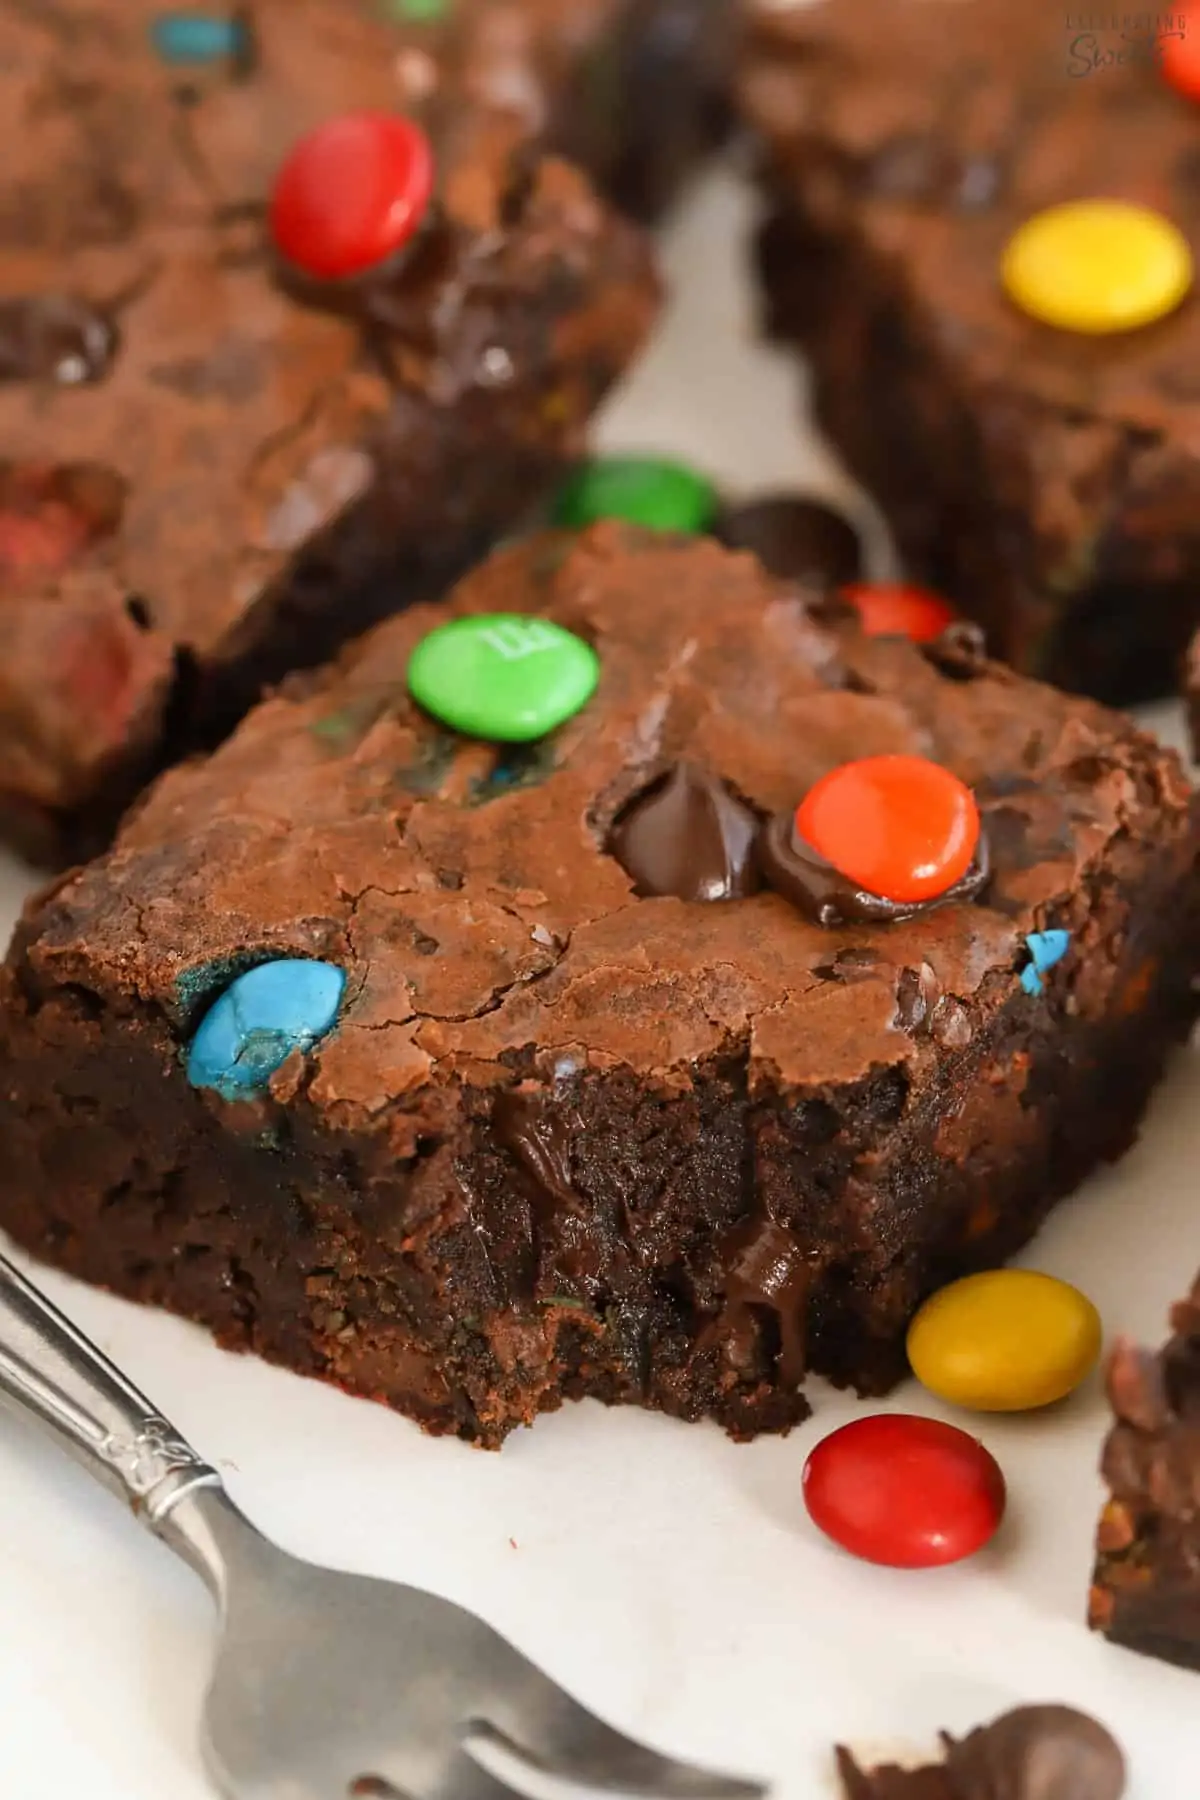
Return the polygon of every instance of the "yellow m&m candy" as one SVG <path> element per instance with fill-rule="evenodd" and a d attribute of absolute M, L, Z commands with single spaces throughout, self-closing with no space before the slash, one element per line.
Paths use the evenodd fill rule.
<path fill-rule="evenodd" d="M 1069 331 L 1095 335 L 1127 331 L 1153 323 L 1172 313 L 1188 293 L 1193 281 L 1193 261 L 1188 241 L 1171 221 L 1151 209 L 1118 200 L 1097 199 L 1063 203 L 1036 214 L 1019 227 L 1008 242 L 1001 265 L 1002 282 L 1011 300 L 1032 317 Z"/>
<path fill-rule="evenodd" d="M 930 1391 L 955 1404 L 981 1411 L 1021 1411 L 1048 1405 L 1073 1391 L 1095 1364 L 1101 1348 L 1102 1326 L 1094 1305 L 1075 1287 L 1042 1273 L 1007 1268 L 967 1277 L 937 1292 L 920 1308 L 909 1328 L 906 1347 L 914 1374 Z"/>

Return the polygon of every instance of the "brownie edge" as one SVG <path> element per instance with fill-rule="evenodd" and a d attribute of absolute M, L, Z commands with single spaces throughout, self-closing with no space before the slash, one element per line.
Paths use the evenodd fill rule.
<path fill-rule="evenodd" d="M 1173 1336 L 1157 1356 L 1119 1339 L 1110 1359 L 1106 1384 L 1116 1420 L 1102 1452 L 1102 1474 L 1110 1492 L 1097 1532 L 1097 1557 L 1089 1608 L 1090 1625 L 1123 1646 L 1189 1668 L 1200 1669 L 1200 1516 L 1196 1507 L 1200 1483 L 1200 1442 L 1195 1425 L 1200 1413 L 1200 1278 L 1189 1295 L 1172 1310 Z"/>
<path fill-rule="evenodd" d="M 385 624 L 326 673 L 292 680 L 210 757 L 169 773 L 143 799 L 109 854 L 30 904 L 0 981 L 0 1122 L 8 1164 L 0 1222 L 22 1246 L 83 1277 L 205 1322 L 221 1340 L 391 1403 L 428 1426 L 488 1445 L 568 1397 L 634 1402 L 749 1436 L 802 1418 L 806 1369 L 878 1394 L 904 1374 L 904 1331 L 917 1304 L 945 1280 L 1001 1261 L 1028 1239 L 1057 1197 L 1128 1146 L 1166 1054 L 1195 1017 L 1197 826 L 1177 760 L 1126 720 L 1003 671 L 818 622 L 795 589 L 709 541 L 675 542 L 612 525 L 529 540 L 491 557 L 446 603 L 450 614 L 535 613 L 591 642 L 603 671 L 595 698 L 551 737 L 520 752 L 453 737 L 412 704 L 404 679 L 411 650 L 447 608 L 418 609 Z M 705 769 L 761 821 L 777 815 L 838 763 L 885 750 L 933 756 L 975 790 L 992 870 L 983 895 L 896 923 L 821 927 L 769 890 L 722 903 L 639 896 L 611 849 L 615 822 L 680 761 Z M 206 1007 L 245 968 L 288 955 L 336 963 L 347 979 L 337 1026 L 309 1055 L 294 1054 L 253 1097 L 232 1102 L 188 1085 L 182 1056 Z M 1030 985 L 1028 936 L 1049 926 L 1069 934 L 1067 955 Z"/>

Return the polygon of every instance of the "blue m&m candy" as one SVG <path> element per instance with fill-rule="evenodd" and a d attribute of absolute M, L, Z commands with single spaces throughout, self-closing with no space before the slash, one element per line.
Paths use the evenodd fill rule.
<path fill-rule="evenodd" d="M 238 59 L 247 49 L 247 28 L 238 17 L 204 12 L 183 10 L 161 13 L 150 25 L 150 41 L 158 56 L 167 64 L 184 66 L 203 64 L 226 59 Z"/>
<path fill-rule="evenodd" d="M 265 1089 L 270 1077 L 296 1049 L 307 1053 L 334 1025 L 347 978 L 340 968 L 322 961 L 294 958 L 265 962 L 235 979 L 207 1011 L 195 1034 L 187 1058 L 187 1076 L 193 1086 L 214 1089 L 228 1099 L 247 1098 Z"/>

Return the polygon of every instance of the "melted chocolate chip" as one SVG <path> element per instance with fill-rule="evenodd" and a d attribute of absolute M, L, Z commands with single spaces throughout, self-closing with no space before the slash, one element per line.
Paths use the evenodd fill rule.
<path fill-rule="evenodd" d="M 108 371 L 119 343 L 115 322 L 100 308 L 65 292 L 10 298 L 0 301 L 0 382 L 26 380 L 52 380 L 65 387 L 98 382 Z"/>
<path fill-rule="evenodd" d="M 723 1298 L 722 1311 L 703 1328 L 695 1344 L 697 1354 L 717 1344 L 732 1367 L 743 1368 L 753 1359 L 762 1334 L 758 1316 L 765 1311 L 774 1317 L 778 1335 L 777 1378 L 783 1389 L 797 1389 L 806 1371 L 806 1309 L 815 1267 L 790 1230 L 768 1217 L 755 1213 L 735 1226 L 722 1241 L 718 1253 L 723 1269 L 721 1280 Z"/>
<path fill-rule="evenodd" d="M 671 896 L 694 901 L 721 901 L 747 896 L 759 886 L 753 854 L 758 822 L 754 814 L 703 768 L 686 762 L 675 765 L 666 776 L 634 799 L 618 819 L 610 837 L 610 851 L 634 881 L 636 893 L 643 896 Z"/>
<path fill-rule="evenodd" d="M 795 835 L 792 813 L 775 814 L 760 832 L 756 848 L 759 867 L 768 886 L 826 929 L 852 923 L 896 923 L 918 917 L 946 904 L 973 900 L 985 885 L 989 874 L 988 847 L 982 832 L 974 860 L 965 875 L 943 893 L 925 901 L 898 902 L 867 892 L 841 873 Z"/>
<path fill-rule="evenodd" d="M 1060 1705 L 1018 1707 L 957 1743 L 947 1739 L 946 1768 L 955 1792 L 965 1800 L 1120 1800 L 1126 1785 L 1125 1761 L 1119 1745 L 1100 1723 L 1082 1712 Z"/>
<path fill-rule="evenodd" d="M 1125 1790 L 1126 1774 L 1123 1754 L 1108 1730 L 1087 1715 L 1062 1705 L 1033 1705 L 1015 1709 L 957 1742 L 943 1733 L 944 1763 L 906 1770 L 888 1763 L 865 1771 L 844 1747 L 837 1750 L 838 1767 L 847 1800 L 1119 1800 Z"/>
<path fill-rule="evenodd" d="M 515 1158 L 524 1172 L 536 1184 L 546 1208 L 551 1209 L 561 1205 L 573 1208 L 578 1200 L 572 1181 L 570 1157 L 572 1127 L 579 1123 L 566 1109 L 560 1112 L 547 1107 L 540 1096 L 508 1090 L 497 1095 L 493 1110 L 493 1124 L 498 1140 Z"/>
<path fill-rule="evenodd" d="M 529 1202 L 532 1226 L 543 1278 L 552 1273 L 584 1287 L 595 1284 L 601 1253 L 585 1217 L 585 1205 L 575 1185 L 572 1169 L 572 1143 L 583 1127 L 578 1111 L 567 1101 L 543 1094 L 505 1090 L 493 1102 L 492 1125 L 498 1142 L 512 1157 L 520 1173 L 521 1187 Z"/>
<path fill-rule="evenodd" d="M 297 303 L 350 319 L 366 333 L 369 348 L 392 379 L 400 378 L 394 366 L 393 338 L 431 352 L 437 348 L 437 332 L 444 294 L 449 290 L 462 256 L 461 244 L 433 202 L 413 236 L 384 261 L 358 274 L 332 279 L 316 277 L 274 253 L 272 263 L 274 277 L 282 289 Z"/>
<path fill-rule="evenodd" d="M 752 551 L 768 571 L 779 578 L 835 588 L 859 579 L 862 572 L 862 546 L 856 529 L 844 515 L 816 500 L 789 494 L 774 494 L 726 511 L 718 523 L 716 535 L 731 548 Z"/>

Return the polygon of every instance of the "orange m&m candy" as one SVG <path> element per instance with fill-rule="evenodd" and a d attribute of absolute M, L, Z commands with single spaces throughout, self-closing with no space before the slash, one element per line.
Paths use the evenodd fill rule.
<path fill-rule="evenodd" d="M 898 582 L 853 583 L 842 589 L 842 596 L 857 611 L 864 634 L 871 636 L 904 636 L 918 643 L 928 642 L 938 637 L 956 618 L 954 610 L 936 594 L 920 587 Z"/>
<path fill-rule="evenodd" d="M 827 773 L 808 793 L 795 814 L 795 834 L 831 865 L 867 892 L 898 903 L 922 902 L 940 896 L 967 874 L 979 843 L 980 823 L 973 792 L 947 768 L 915 755 L 888 754 L 848 762 Z"/>

